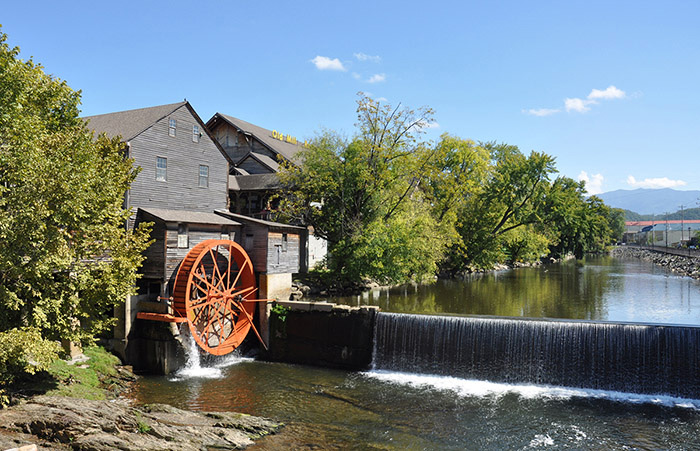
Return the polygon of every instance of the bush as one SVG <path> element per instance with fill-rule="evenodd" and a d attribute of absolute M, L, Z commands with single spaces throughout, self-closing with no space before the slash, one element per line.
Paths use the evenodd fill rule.
<path fill-rule="evenodd" d="M 37 328 L 27 328 L 23 329 L 13 329 L 0 333 L 0 390 L 24 376 L 48 369 L 52 362 L 56 360 L 61 349 L 58 343 L 43 339 Z"/>

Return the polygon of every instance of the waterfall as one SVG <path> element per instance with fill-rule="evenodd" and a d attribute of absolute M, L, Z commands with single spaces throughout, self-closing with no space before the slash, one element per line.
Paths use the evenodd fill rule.
<path fill-rule="evenodd" d="M 700 398 L 700 327 L 622 323 L 608 323 L 584 321 L 434 316 L 382 313 L 377 315 L 374 342 L 373 369 L 443 375 L 496 382 L 541 384 L 648 394 L 662 394 L 696 399 Z"/>
<path fill-rule="evenodd" d="M 183 346 L 186 356 L 185 366 L 176 371 L 175 376 L 176 379 L 187 378 L 218 378 L 222 376 L 222 372 L 220 368 L 204 366 L 201 365 L 201 357 L 199 348 L 185 323 L 185 327 L 181 327 L 181 333 Z"/>

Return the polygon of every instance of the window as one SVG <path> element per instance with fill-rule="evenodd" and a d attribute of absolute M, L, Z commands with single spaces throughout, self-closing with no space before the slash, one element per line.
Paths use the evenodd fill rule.
<path fill-rule="evenodd" d="M 157 157 L 156 166 L 156 181 L 167 181 L 167 159 L 163 157 Z"/>
<path fill-rule="evenodd" d="M 246 234 L 243 248 L 249 252 L 253 252 L 254 239 L 254 235 L 252 234 Z"/>
<path fill-rule="evenodd" d="M 187 224 L 178 224 L 178 248 L 187 248 L 189 247 L 188 238 L 188 228 Z"/>
<path fill-rule="evenodd" d="M 197 125 L 193 125 L 192 134 L 192 141 L 196 143 L 199 142 L 200 135 L 199 126 Z"/>
<path fill-rule="evenodd" d="M 209 167 L 205 165 L 199 165 L 199 187 L 208 187 L 209 173 Z"/>
<path fill-rule="evenodd" d="M 172 137 L 176 136 L 176 123 L 177 125 L 176 119 L 171 119 L 173 118 L 169 119 L 169 136 L 173 136 Z"/>
<path fill-rule="evenodd" d="M 283 252 L 287 252 L 288 246 L 288 236 L 285 232 L 283 235 L 282 233 L 282 238 L 281 251 Z"/>

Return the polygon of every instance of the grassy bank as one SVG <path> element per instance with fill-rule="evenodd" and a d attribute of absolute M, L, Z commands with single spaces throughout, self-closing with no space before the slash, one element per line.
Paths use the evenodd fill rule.
<path fill-rule="evenodd" d="M 121 367 L 119 359 L 101 347 L 93 346 L 84 349 L 85 360 L 79 359 L 72 361 L 58 360 L 53 362 L 47 370 L 22 378 L 10 386 L 7 391 L 10 399 L 41 395 L 72 397 L 93 400 L 101 400 L 114 398 L 128 389 L 130 382 L 134 380 L 134 376 L 128 369 Z"/>

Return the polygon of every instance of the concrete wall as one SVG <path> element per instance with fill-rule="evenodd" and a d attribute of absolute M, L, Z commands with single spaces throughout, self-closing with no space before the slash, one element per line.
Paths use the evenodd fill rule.
<path fill-rule="evenodd" d="M 269 351 L 263 354 L 263 358 L 274 361 L 303 364 L 351 370 L 368 369 L 372 360 L 373 337 L 376 314 L 378 307 L 364 307 L 356 308 L 326 303 L 301 302 L 288 301 L 277 303 L 289 309 L 283 321 L 274 311 L 269 320 Z"/>

